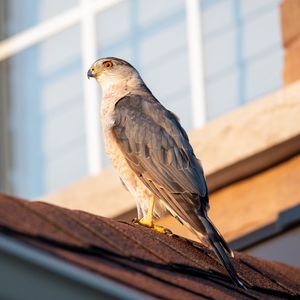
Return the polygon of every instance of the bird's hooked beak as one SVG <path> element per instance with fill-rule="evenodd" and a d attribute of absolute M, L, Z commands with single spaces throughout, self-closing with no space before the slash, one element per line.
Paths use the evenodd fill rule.
<path fill-rule="evenodd" d="M 94 75 L 92 69 L 90 68 L 87 73 L 87 78 L 90 79 L 90 77 L 94 77 Z"/>
<path fill-rule="evenodd" d="M 95 78 L 101 74 L 101 70 L 97 70 L 99 69 L 94 66 L 93 66 L 88 70 L 87 74 L 87 78 L 90 79 L 90 77 L 91 77 Z"/>

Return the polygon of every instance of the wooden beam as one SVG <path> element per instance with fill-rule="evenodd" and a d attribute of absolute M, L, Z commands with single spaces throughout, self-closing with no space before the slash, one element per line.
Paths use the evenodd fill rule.
<path fill-rule="evenodd" d="M 43 201 L 72 209 L 77 209 L 82 210 L 107 217 L 114 217 L 130 210 L 135 207 L 135 202 L 127 190 L 123 187 L 119 178 L 115 172 L 112 169 L 108 169 L 101 172 L 101 174 L 97 176 L 90 176 L 56 193 L 47 196 L 42 199 Z"/>
<path fill-rule="evenodd" d="M 300 135 L 299 135 L 279 144 L 277 144 L 260 152 L 250 156 L 242 160 L 236 162 L 213 173 L 207 175 L 207 182 L 210 193 L 217 190 L 230 184 L 253 175 L 271 167 L 278 163 L 287 159 L 299 153 L 300 151 Z"/>
<path fill-rule="evenodd" d="M 238 180 L 245 178 L 272 166 L 300 152 L 300 124 L 299 120 L 300 112 L 300 82 L 298 82 L 262 99 L 253 102 L 221 117 L 209 123 L 202 130 L 196 130 L 190 133 L 190 138 L 197 155 L 201 160 L 206 174 L 209 188 L 211 192 Z"/>

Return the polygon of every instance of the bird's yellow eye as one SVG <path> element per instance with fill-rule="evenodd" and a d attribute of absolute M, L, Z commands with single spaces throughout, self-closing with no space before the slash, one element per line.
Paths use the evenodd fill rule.
<path fill-rule="evenodd" d="M 110 61 L 105 61 L 104 63 L 103 61 L 103 66 L 106 68 L 111 68 L 113 65 L 114 64 Z"/>

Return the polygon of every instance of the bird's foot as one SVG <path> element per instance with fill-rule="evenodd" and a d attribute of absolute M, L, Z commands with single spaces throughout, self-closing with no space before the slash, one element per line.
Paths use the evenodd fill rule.
<path fill-rule="evenodd" d="M 134 218 L 132 222 L 135 224 L 138 224 L 152 229 L 153 230 L 166 235 L 171 236 L 173 235 L 172 231 L 168 229 L 158 225 L 154 225 L 154 223 L 152 221 L 144 220 L 144 218 L 140 219 Z"/>
<path fill-rule="evenodd" d="M 171 230 L 162 226 L 157 225 L 153 225 L 153 227 L 150 227 L 154 230 L 160 233 L 165 234 L 169 236 L 172 236 L 173 234 Z"/>

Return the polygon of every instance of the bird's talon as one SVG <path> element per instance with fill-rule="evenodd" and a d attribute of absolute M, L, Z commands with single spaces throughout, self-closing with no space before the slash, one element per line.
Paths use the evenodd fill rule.
<path fill-rule="evenodd" d="M 133 218 L 131 222 L 134 224 L 140 224 L 140 220 L 139 222 L 138 218 Z"/>
<path fill-rule="evenodd" d="M 131 221 L 135 224 L 139 224 L 139 225 L 147 227 L 151 229 L 160 233 L 165 234 L 169 236 L 171 236 L 173 235 L 172 231 L 168 229 L 158 225 L 154 225 L 153 223 L 145 221 L 142 217 L 141 221 L 136 218 L 135 218 Z"/>
<path fill-rule="evenodd" d="M 162 226 L 155 225 L 151 228 L 154 230 L 160 233 L 165 234 L 169 236 L 172 236 L 173 234 L 171 230 L 167 228 L 162 227 Z"/>

